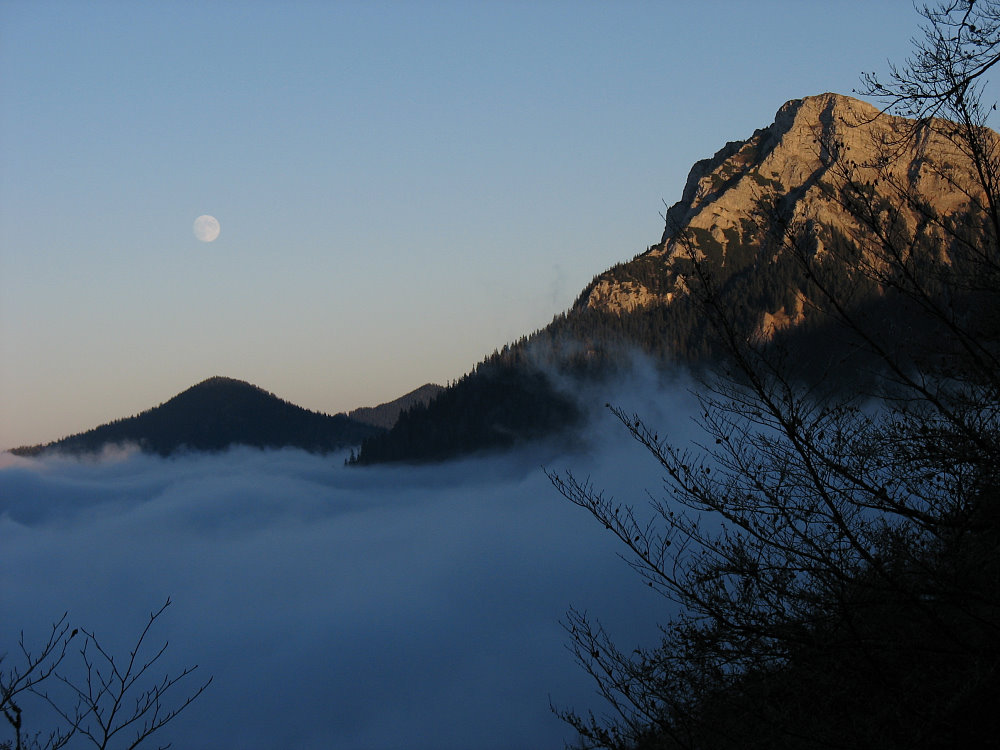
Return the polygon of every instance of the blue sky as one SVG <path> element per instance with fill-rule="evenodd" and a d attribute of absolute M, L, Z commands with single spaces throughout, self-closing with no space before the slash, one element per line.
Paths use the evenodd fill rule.
<path fill-rule="evenodd" d="M 643 250 L 660 238 L 662 201 L 678 200 L 690 164 L 768 124 L 785 100 L 828 91 L 850 93 L 861 73 L 906 56 L 919 18 L 906 0 L 843 2 L 151 2 L 36 2 L 0 0 L 0 448 L 52 440 L 152 406 L 216 373 L 244 379 L 308 408 L 332 413 L 389 400 L 420 385 L 459 377 L 492 350 L 550 322 L 596 273 Z M 210 245 L 193 237 L 192 222 L 205 212 L 220 219 L 222 235 Z"/>

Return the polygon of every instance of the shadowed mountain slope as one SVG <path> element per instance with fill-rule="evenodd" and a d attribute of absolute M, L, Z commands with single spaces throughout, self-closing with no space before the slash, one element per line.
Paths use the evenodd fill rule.
<path fill-rule="evenodd" d="M 665 367 L 714 367 L 724 352 L 700 299 L 691 292 L 708 277 L 719 309 L 724 309 L 737 338 L 794 351 L 804 377 L 819 377 L 836 363 L 845 386 L 854 374 L 842 364 L 853 343 L 835 338 L 815 297 L 816 292 L 803 263 L 803 256 L 823 266 L 825 280 L 867 313 L 885 334 L 910 323 L 905 302 L 871 281 L 871 259 L 863 249 L 877 242 L 880 230 L 913 240 L 909 262 L 947 258 L 956 236 L 974 236 L 984 199 L 969 158 L 948 138 L 948 124 L 938 121 L 920 123 L 884 114 L 867 103 L 832 93 L 788 102 L 778 110 L 773 124 L 693 165 L 680 200 L 667 210 L 664 235 L 644 252 L 596 276 L 566 313 L 556 316 L 551 324 L 494 354 L 426 407 L 403 415 L 393 430 L 364 442 L 358 463 L 445 457 L 505 445 L 572 426 L 579 415 L 568 397 L 556 389 L 548 373 L 593 379 L 623 369 L 637 350 Z M 522 397 L 501 401 L 497 381 L 505 394 L 521 390 Z"/>
<path fill-rule="evenodd" d="M 365 439 L 361 452 L 351 463 L 410 462 L 441 461 L 473 452 L 506 449 L 526 440 L 544 437 L 579 421 L 581 413 L 571 398 L 557 391 L 546 374 L 519 360 L 509 358 L 506 353 L 495 355 L 479 365 L 475 371 L 441 392 L 427 404 L 419 404 L 401 413 L 391 431 Z"/>
<path fill-rule="evenodd" d="M 394 426 L 402 412 L 419 405 L 425 405 L 443 391 L 444 387 L 434 384 L 426 384 L 390 402 L 373 407 L 361 407 L 348 412 L 347 416 L 356 421 L 376 427 L 389 429 Z"/>

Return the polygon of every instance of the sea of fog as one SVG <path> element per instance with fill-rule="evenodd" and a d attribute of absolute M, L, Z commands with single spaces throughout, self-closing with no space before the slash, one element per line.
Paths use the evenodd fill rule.
<path fill-rule="evenodd" d="M 109 651 L 124 654 L 149 617 L 169 596 L 173 603 L 156 624 L 150 643 L 170 645 L 157 676 L 197 663 L 198 675 L 215 677 L 208 691 L 158 737 L 183 750 L 374 749 L 560 748 L 575 737 L 549 705 L 605 711 L 593 685 L 569 654 L 560 622 L 571 605 L 599 618 L 624 648 L 653 642 L 668 605 L 644 587 L 604 528 L 554 491 L 542 468 L 588 476 L 615 497 L 641 505 L 662 482 L 657 467 L 607 411 L 598 410 L 581 444 L 572 449 L 540 444 L 509 454 L 417 467 L 346 468 L 342 457 L 244 449 L 164 459 L 126 451 L 92 460 L 57 458 L 24 460 L 5 455 L 0 466 L 0 652 L 14 665 L 22 629 L 28 646 L 43 639 L 51 623 L 68 611 L 70 624 L 95 631 Z M 684 391 L 626 403 L 670 430 L 690 431 Z"/>

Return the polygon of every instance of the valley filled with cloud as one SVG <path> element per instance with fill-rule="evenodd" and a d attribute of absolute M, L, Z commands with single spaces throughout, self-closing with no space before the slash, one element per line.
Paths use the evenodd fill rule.
<path fill-rule="evenodd" d="M 197 663 L 196 680 L 214 676 L 213 684 L 160 738 L 182 748 L 467 748 L 558 747 L 574 735 L 552 712 L 549 705 L 604 710 L 588 678 L 572 659 L 560 621 L 571 605 L 599 616 L 622 643 L 650 643 L 666 603 L 652 595 L 622 559 L 609 534 L 555 491 L 544 472 L 570 470 L 641 506 L 645 489 L 658 489 L 658 466 L 635 445 L 612 415 L 598 409 L 587 439 L 570 450 L 553 443 L 502 455 L 435 465 L 346 468 L 341 455 L 320 457 L 301 452 L 242 449 L 164 459 L 122 449 L 95 460 L 6 458 L 0 473 L 0 622 L 0 652 L 16 655 L 19 628 L 30 647 L 65 610 L 72 626 L 94 631 L 114 653 L 126 653 L 151 613 L 170 597 L 174 603 L 156 623 L 149 644 L 170 643 L 163 669 L 173 674 Z M 636 410 L 665 409 L 657 418 L 686 430 L 688 411 L 673 408 L 688 397 L 679 392 L 672 401 L 634 398 Z"/>

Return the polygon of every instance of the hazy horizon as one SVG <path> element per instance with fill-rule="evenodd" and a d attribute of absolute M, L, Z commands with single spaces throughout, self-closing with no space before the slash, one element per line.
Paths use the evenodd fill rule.
<path fill-rule="evenodd" d="M 543 326 L 567 307 L 592 276 L 659 240 L 663 205 L 677 201 L 692 163 L 768 124 L 785 100 L 830 91 L 850 94 L 860 74 L 904 57 L 919 19 L 905 0 L 837 3 L 457 3 L 65 3 L 0 3 L 0 415 L 0 448 L 47 442 L 146 410 L 213 374 L 246 380 L 306 408 L 331 414 L 389 401 L 427 382 L 445 383 L 466 373 L 491 350 Z M 212 243 L 197 240 L 191 225 L 202 214 L 217 217 L 222 232 Z"/>

